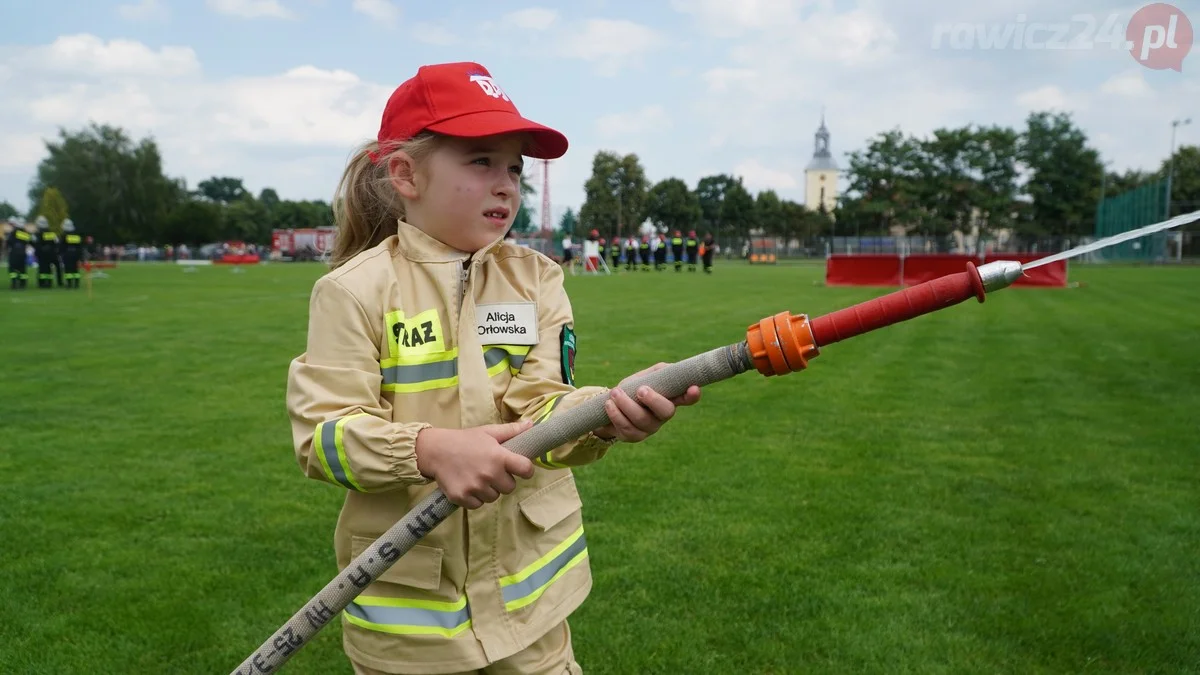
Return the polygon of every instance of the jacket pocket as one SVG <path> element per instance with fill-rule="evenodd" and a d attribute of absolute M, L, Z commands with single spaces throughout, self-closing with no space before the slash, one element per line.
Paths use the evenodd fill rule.
<path fill-rule="evenodd" d="M 415 545 L 379 577 L 378 581 L 402 585 L 430 591 L 438 590 L 441 583 L 443 549 L 419 545 Z M 376 540 L 367 537 L 351 536 L 351 560 L 355 558 L 370 547 Z"/>
<path fill-rule="evenodd" d="M 547 531 L 572 514 L 580 510 L 582 505 L 573 475 L 568 474 L 525 498 L 519 504 L 520 510 L 527 520 L 541 531 Z"/>

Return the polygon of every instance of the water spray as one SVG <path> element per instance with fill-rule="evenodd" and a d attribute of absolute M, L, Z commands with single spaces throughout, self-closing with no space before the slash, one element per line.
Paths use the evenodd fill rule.
<path fill-rule="evenodd" d="M 1200 219 L 1200 210 L 1027 263 L 999 260 L 979 266 L 968 262 L 965 271 L 944 276 L 812 319 L 784 311 L 749 326 L 744 340 L 687 358 L 620 386 L 632 398 L 639 387 L 647 386 L 670 399 L 682 395 L 693 385 L 703 387 L 753 370 L 765 376 L 779 376 L 805 369 L 821 348 L 880 328 L 953 306 L 975 297 L 982 304 L 988 294 L 1011 286 L 1024 271 Z M 346 567 L 237 668 L 232 675 L 247 675 L 276 671 L 416 543 L 457 509 L 438 488 L 434 490 Z M 550 417 L 502 444 L 511 451 L 531 459 L 611 423 L 603 407 L 607 396 L 598 396 Z"/>

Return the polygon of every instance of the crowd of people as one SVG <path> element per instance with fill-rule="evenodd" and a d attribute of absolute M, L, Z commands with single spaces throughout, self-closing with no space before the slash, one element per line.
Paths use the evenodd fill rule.
<path fill-rule="evenodd" d="M 675 230 L 669 240 L 665 233 L 645 234 L 640 236 L 614 237 L 610 241 L 600 235 L 599 230 L 592 230 L 581 247 L 577 247 L 568 236 L 563 239 L 563 265 L 572 268 L 576 257 L 580 260 L 585 271 L 598 271 L 605 267 L 615 271 L 624 263 L 626 271 L 667 270 L 673 265 L 676 272 L 682 272 L 686 263 L 689 272 L 696 272 L 698 261 L 707 275 L 712 273 L 714 256 L 718 248 L 711 233 L 706 233 L 702 239 L 698 238 L 694 230 L 684 235 L 681 230 Z"/>

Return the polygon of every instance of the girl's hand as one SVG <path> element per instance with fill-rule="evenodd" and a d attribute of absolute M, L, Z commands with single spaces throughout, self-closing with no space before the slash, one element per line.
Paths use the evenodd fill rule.
<path fill-rule="evenodd" d="M 678 406 L 690 406 L 698 402 L 701 396 L 700 387 L 693 385 L 681 396 L 669 399 L 645 386 L 639 388 L 635 399 L 626 394 L 620 387 L 632 380 L 667 367 L 668 363 L 660 363 L 625 378 L 618 387 L 611 390 L 604 407 L 611 423 L 594 432 L 596 436 L 606 439 L 616 439 L 627 442 L 639 442 L 656 433 L 662 425 L 673 417 Z"/>
<path fill-rule="evenodd" d="M 435 428 L 424 428 L 417 436 L 415 450 L 418 469 L 422 474 L 436 481 L 449 501 L 463 508 L 476 509 L 487 503 L 494 502 L 503 494 L 511 493 L 516 487 L 515 476 L 530 479 L 534 474 L 534 466 L 530 459 L 509 450 L 500 444 L 532 427 L 532 422 L 526 420 L 512 423 L 488 425 L 462 430 Z"/>

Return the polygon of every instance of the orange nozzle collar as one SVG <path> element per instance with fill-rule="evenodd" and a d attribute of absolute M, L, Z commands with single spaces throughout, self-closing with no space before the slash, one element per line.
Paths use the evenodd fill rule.
<path fill-rule="evenodd" d="M 809 359 L 818 355 L 819 350 L 814 341 L 806 314 L 793 316 L 785 311 L 770 317 L 766 317 L 747 329 L 747 342 L 755 368 L 764 375 L 768 376 L 785 374 L 805 369 Z"/>

